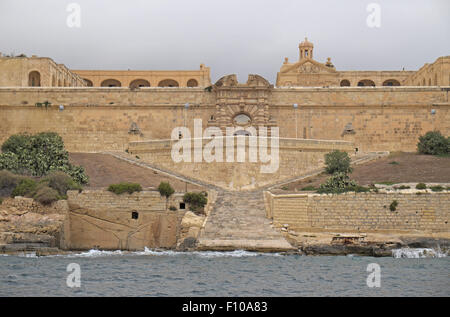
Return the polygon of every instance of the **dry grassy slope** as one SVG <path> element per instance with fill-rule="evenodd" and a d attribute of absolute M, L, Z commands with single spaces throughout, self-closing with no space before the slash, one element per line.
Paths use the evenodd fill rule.
<path fill-rule="evenodd" d="M 111 184 L 114 184 L 122 182 L 132 182 L 141 184 L 143 188 L 152 187 L 158 187 L 161 181 L 169 182 L 176 191 L 182 192 L 186 190 L 186 183 L 157 173 L 149 169 L 136 166 L 120 160 L 110 155 L 93 153 L 70 153 L 70 161 L 74 164 L 81 165 L 85 168 L 87 173 L 90 178 L 90 183 L 87 188 L 102 188 L 107 187 Z M 200 190 L 202 189 L 195 185 L 187 184 L 187 191 Z"/>
<path fill-rule="evenodd" d="M 386 157 L 370 162 L 355 166 L 353 172 L 350 177 L 355 180 L 361 185 L 368 185 L 372 183 L 392 182 L 397 183 L 413 182 L 446 183 L 450 182 L 450 157 L 439 157 L 427 155 L 421 155 L 414 153 L 407 153 L 402 152 L 398 153 L 393 153 Z M 324 182 L 330 175 L 321 175 L 286 185 L 289 190 L 300 189 L 307 186 L 317 186 Z"/>

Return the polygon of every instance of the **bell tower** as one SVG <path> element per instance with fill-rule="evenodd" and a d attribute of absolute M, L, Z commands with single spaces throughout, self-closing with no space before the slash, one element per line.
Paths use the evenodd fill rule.
<path fill-rule="evenodd" d="M 300 43 L 299 47 L 300 53 L 300 60 L 307 59 L 313 59 L 313 51 L 314 45 L 310 42 L 307 40 L 306 36 L 304 41 Z"/>

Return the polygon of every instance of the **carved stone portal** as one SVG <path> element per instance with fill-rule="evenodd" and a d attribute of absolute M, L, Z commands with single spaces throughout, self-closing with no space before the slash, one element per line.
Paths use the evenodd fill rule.
<path fill-rule="evenodd" d="M 216 110 L 214 114 L 208 122 L 208 126 L 215 126 L 221 128 L 224 134 L 227 127 L 245 128 L 251 126 L 255 128 L 262 126 L 270 128 L 277 125 L 276 120 L 270 116 L 268 103 L 273 87 L 266 79 L 258 75 L 249 75 L 246 84 L 239 84 L 235 74 L 222 77 L 217 81 L 213 88 L 217 98 Z"/>

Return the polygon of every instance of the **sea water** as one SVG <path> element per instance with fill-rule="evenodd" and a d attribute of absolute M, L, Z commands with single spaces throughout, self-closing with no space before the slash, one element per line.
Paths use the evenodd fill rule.
<path fill-rule="evenodd" d="M 243 251 L 223 252 L 186 252 L 162 251 L 145 249 L 141 252 L 109 251 L 92 250 L 85 252 L 62 255 L 38 257 L 33 253 L 17 255 L 0 256 L 0 296 L 228 296 L 232 297 L 239 296 L 450 296 L 450 259 L 439 250 L 427 249 L 401 249 L 393 251 L 393 256 L 380 258 L 353 256 L 309 256 L 255 253 Z M 372 262 L 380 266 L 380 287 L 369 287 L 367 281 L 371 272 L 366 269 Z M 79 265 L 80 287 L 69 287 L 67 282 L 68 276 L 73 272 L 66 270 L 71 262 Z"/>

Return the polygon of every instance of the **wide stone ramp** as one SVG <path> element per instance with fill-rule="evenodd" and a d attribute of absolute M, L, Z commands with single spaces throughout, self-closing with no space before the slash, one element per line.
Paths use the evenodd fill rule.
<path fill-rule="evenodd" d="M 111 155 L 112 156 L 128 163 L 134 165 L 149 169 L 176 179 L 195 185 L 203 187 L 214 190 L 220 190 L 220 188 L 212 184 L 208 183 L 192 178 L 185 176 L 174 171 L 169 170 L 161 168 L 147 162 L 138 159 L 134 156 L 127 153 L 115 151 L 104 151 L 103 154 Z"/>
<path fill-rule="evenodd" d="M 278 231 L 272 228 L 270 220 L 266 218 L 263 195 L 262 191 L 249 191 L 241 192 L 219 191 L 214 207 L 208 218 L 205 226 L 200 233 L 198 245 L 198 250 L 234 250 L 239 249 L 251 251 L 270 252 L 278 252 L 295 250 Z"/>

